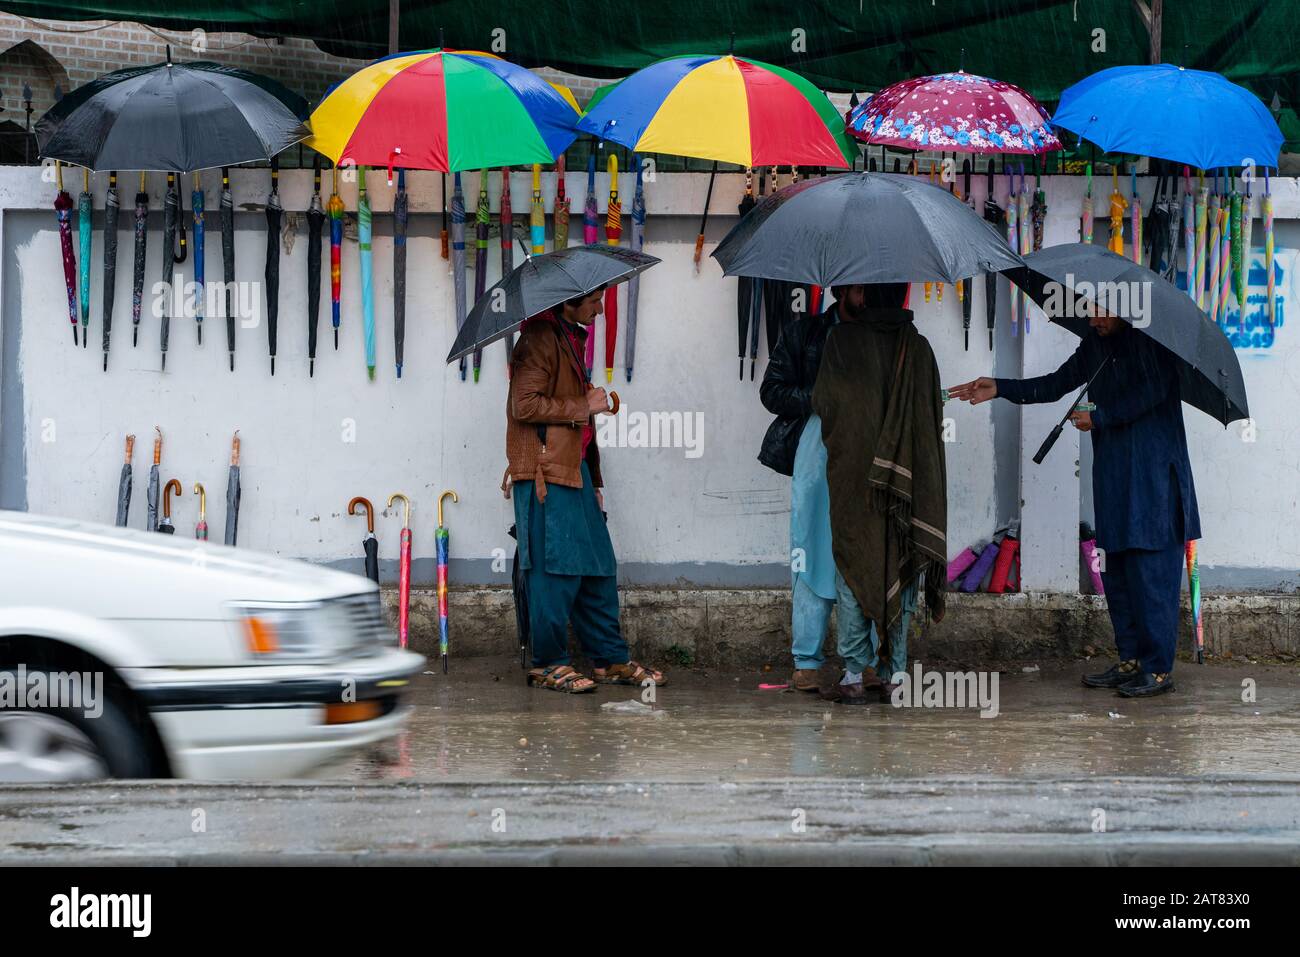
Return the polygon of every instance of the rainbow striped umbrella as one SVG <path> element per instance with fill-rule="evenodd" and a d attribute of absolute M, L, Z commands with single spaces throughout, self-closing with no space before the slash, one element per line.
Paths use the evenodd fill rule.
<path fill-rule="evenodd" d="M 443 501 L 450 496 L 454 504 L 459 502 L 457 493 L 453 490 L 446 490 L 439 497 L 437 505 L 437 527 L 435 531 L 435 543 L 437 566 L 437 594 L 439 613 L 439 650 L 441 655 L 444 675 L 448 670 L 449 628 L 448 581 L 449 547 L 449 533 L 444 523 L 443 512 Z"/>
<path fill-rule="evenodd" d="M 616 84 L 578 120 L 577 128 L 641 153 L 663 153 L 731 163 L 744 167 L 784 165 L 850 168 L 859 150 L 845 133 L 843 116 L 816 86 L 797 74 L 778 66 L 728 54 L 677 56 L 653 63 Z"/>
<path fill-rule="evenodd" d="M 523 164 L 550 163 L 577 137 L 575 108 L 553 86 L 531 72 L 486 52 L 433 50 L 393 55 L 369 64 L 333 88 L 310 117 L 308 145 L 339 163 L 389 167 L 400 150 L 402 167 L 447 172 Z"/>

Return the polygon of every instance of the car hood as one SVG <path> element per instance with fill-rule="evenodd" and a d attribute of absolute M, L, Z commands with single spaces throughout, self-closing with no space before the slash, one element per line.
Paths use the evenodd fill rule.
<path fill-rule="evenodd" d="M 230 618 L 230 601 L 313 601 L 377 590 L 367 578 L 302 562 L 189 538 L 18 512 L 0 511 L 0 581 L 31 602 L 53 604 L 51 592 L 58 591 L 58 606 L 71 609 L 84 605 L 98 617 L 203 619 Z"/>

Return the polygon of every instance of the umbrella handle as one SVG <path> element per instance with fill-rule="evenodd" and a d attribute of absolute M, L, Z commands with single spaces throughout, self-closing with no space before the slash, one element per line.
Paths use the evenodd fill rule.
<path fill-rule="evenodd" d="M 600 414 L 615 415 L 618 413 L 620 406 L 620 399 L 617 392 L 611 390 L 608 394 L 610 402 L 609 408 Z"/>
<path fill-rule="evenodd" d="M 162 435 L 160 427 L 155 427 L 156 434 L 154 446 L 153 464 L 156 466 L 160 464 L 162 447 Z"/>
<path fill-rule="evenodd" d="M 200 506 L 200 513 L 199 520 L 201 524 L 206 521 L 206 494 L 204 486 L 200 483 L 196 482 L 192 491 L 199 496 Z"/>
<path fill-rule="evenodd" d="M 401 499 L 404 504 L 404 528 L 409 528 L 410 524 L 410 518 L 411 502 L 407 495 L 400 493 L 394 493 L 388 497 L 387 507 L 391 508 L 395 500 Z"/>
<path fill-rule="evenodd" d="M 348 507 L 348 515 L 357 515 L 357 507 L 359 506 L 365 509 L 367 519 L 368 533 L 373 536 L 374 532 L 374 508 L 372 503 L 365 497 L 357 496 L 350 500 Z"/>
<path fill-rule="evenodd" d="M 130 464 L 132 460 L 135 440 L 135 436 L 132 434 L 126 437 L 125 462 L 126 464 Z"/>
<path fill-rule="evenodd" d="M 171 515 L 171 508 L 170 497 L 173 492 L 178 496 L 183 494 L 183 489 L 179 480 L 173 478 L 168 481 L 164 487 L 163 506 L 163 517 L 170 519 Z"/>
<path fill-rule="evenodd" d="M 444 527 L 443 512 L 443 502 L 449 495 L 453 502 L 458 504 L 459 499 L 457 493 L 453 490 L 445 490 L 439 497 L 437 503 L 437 523 L 439 528 Z"/>

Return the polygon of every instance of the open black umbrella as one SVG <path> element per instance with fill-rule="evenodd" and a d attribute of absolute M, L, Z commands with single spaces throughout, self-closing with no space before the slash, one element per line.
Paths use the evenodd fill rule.
<path fill-rule="evenodd" d="M 225 285 L 225 318 L 230 371 L 234 371 L 235 335 L 235 320 L 232 297 L 235 274 L 234 230 L 233 219 L 233 199 L 229 181 L 229 170 L 222 168 L 222 188 L 219 201 L 221 237 L 223 264 L 223 277 Z"/>
<path fill-rule="evenodd" d="M 572 246 L 531 257 L 492 287 L 475 305 L 457 336 L 446 362 L 455 361 L 514 331 L 524 320 L 569 299 L 627 280 L 661 260 L 623 246 Z"/>
<path fill-rule="evenodd" d="M 101 76 L 63 97 L 35 126 L 41 155 L 100 171 L 115 169 L 188 172 L 255 161 L 265 161 L 311 134 L 301 120 L 307 116 L 307 101 L 270 78 L 213 62 L 172 63 L 169 49 L 167 62 L 143 67 L 131 67 Z"/>
<path fill-rule="evenodd" d="M 996 232 L 946 189 L 913 179 L 857 171 L 802 181 L 769 196 L 732 229 L 713 253 L 727 275 L 744 275 L 831 287 L 846 284 L 925 281 L 954 282 L 981 272 L 999 271 L 1024 264 Z"/>
<path fill-rule="evenodd" d="M 396 378 L 401 378 L 404 358 L 406 282 L 407 233 L 409 217 L 408 197 L 405 184 L 405 170 L 400 168 L 397 172 L 397 189 L 394 199 L 394 323 Z"/>
<path fill-rule="evenodd" d="M 133 336 L 133 348 L 138 345 L 138 329 L 140 323 L 146 262 L 149 198 L 146 188 L 146 174 L 142 172 L 140 176 L 139 189 L 135 198 L 132 310 Z"/>
<path fill-rule="evenodd" d="M 307 258 L 309 377 L 314 375 L 314 363 L 317 346 L 317 335 L 321 280 L 322 232 L 325 215 L 320 194 L 321 174 L 320 157 L 317 153 L 314 165 L 314 191 L 308 214 L 308 253 Z"/>
<path fill-rule="evenodd" d="M 107 370 L 114 297 L 118 239 L 117 233 L 120 202 L 117 186 L 117 175 L 115 171 L 110 173 L 109 184 L 105 205 L 103 286 L 102 290 L 103 312 L 102 348 L 103 352 L 103 371 Z"/>
<path fill-rule="evenodd" d="M 279 167 L 277 160 L 271 159 L 271 191 L 266 204 L 267 238 L 264 276 L 266 288 L 268 343 L 269 347 L 271 375 L 274 375 L 277 344 L 279 271 L 280 267 L 280 238 L 282 209 L 278 192 Z"/>
<path fill-rule="evenodd" d="M 133 482 L 132 465 L 133 450 L 135 439 L 135 435 L 127 435 L 125 445 L 125 459 L 120 476 L 115 525 L 124 528 L 127 524 Z"/>
<path fill-rule="evenodd" d="M 1005 227 L 1005 212 L 997 203 L 995 195 L 994 165 L 990 158 L 987 174 L 987 191 L 983 209 L 983 217 L 999 235 Z M 994 348 L 994 336 L 997 296 L 997 273 L 990 272 L 985 275 L 986 303 L 986 322 L 989 338 L 990 351 Z"/>
<path fill-rule="evenodd" d="M 1040 305 L 1050 319 L 1082 337 L 1088 333 L 1092 303 L 1125 320 L 1177 357 L 1181 399 L 1225 425 L 1249 416 L 1245 386 L 1237 356 L 1224 332 L 1182 291 L 1146 267 L 1099 245 L 1075 243 L 1051 247 L 1025 257 L 1025 266 L 1008 270 L 1006 275 Z"/>
<path fill-rule="evenodd" d="M 240 468 L 240 442 L 238 430 L 232 440 L 227 493 L 225 524 L 223 543 L 229 546 L 237 546 L 237 530 L 241 493 Z"/>
<path fill-rule="evenodd" d="M 367 522 L 367 538 L 363 540 L 365 571 L 366 576 L 376 583 L 379 583 L 378 564 L 378 543 L 374 533 L 374 506 L 369 500 L 361 496 L 357 496 L 350 500 L 348 507 L 348 515 L 356 515 L 358 506 L 365 510 Z"/>

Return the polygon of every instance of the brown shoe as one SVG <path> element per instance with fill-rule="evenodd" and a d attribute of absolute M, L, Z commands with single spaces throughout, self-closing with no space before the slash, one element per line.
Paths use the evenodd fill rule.
<path fill-rule="evenodd" d="M 818 673 L 817 669 L 801 669 L 795 668 L 790 683 L 795 690 L 803 692 L 815 692 L 819 691 Z"/>
<path fill-rule="evenodd" d="M 820 691 L 821 697 L 826 700 L 846 705 L 864 705 L 868 703 L 866 691 L 862 683 L 846 684 L 838 682 Z"/>

